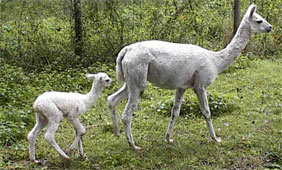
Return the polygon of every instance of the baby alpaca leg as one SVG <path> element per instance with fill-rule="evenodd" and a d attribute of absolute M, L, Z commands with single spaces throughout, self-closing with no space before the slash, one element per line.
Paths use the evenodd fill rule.
<path fill-rule="evenodd" d="M 81 139 L 78 141 L 79 151 L 80 156 L 84 158 L 85 156 L 83 151 L 82 138 L 81 136 Z M 77 132 L 75 128 L 74 133 L 75 137 L 76 137 L 78 133 Z M 65 152 L 67 153 L 66 150 Z M 69 150 L 69 152 L 70 152 L 70 151 Z"/>
<path fill-rule="evenodd" d="M 56 141 L 55 140 L 55 134 L 58 128 L 61 117 L 51 117 L 53 118 L 48 118 L 48 128 L 44 136 L 44 137 L 49 144 L 64 158 L 66 159 L 70 159 L 58 145 Z"/>
<path fill-rule="evenodd" d="M 36 139 L 39 135 L 42 130 L 47 124 L 47 120 L 43 118 L 40 118 L 37 114 L 39 113 L 36 113 L 36 123 L 34 127 L 29 133 L 28 135 L 29 149 L 30 160 L 35 162 L 38 163 L 38 162 L 35 158 L 35 147 Z"/>
<path fill-rule="evenodd" d="M 81 138 L 78 142 L 79 148 L 79 153 L 82 158 L 86 157 L 85 156 L 83 151 L 82 138 L 81 136 Z"/>
<path fill-rule="evenodd" d="M 83 150 L 82 143 L 81 139 L 84 134 L 86 133 L 86 129 L 85 128 L 80 122 L 78 118 L 72 119 L 69 118 L 69 120 L 74 127 L 76 132 L 76 136 L 74 141 L 73 142 L 68 148 L 66 151 L 66 153 L 70 153 L 76 146 L 79 142 L 79 148 L 80 154 L 83 154 Z"/>

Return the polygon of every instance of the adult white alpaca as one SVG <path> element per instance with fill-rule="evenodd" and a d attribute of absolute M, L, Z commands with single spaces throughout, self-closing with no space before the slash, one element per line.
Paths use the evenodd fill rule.
<path fill-rule="evenodd" d="M 66 159 L 71 159 L 66 154 L 75 148 L 78 143 L 80 156 L 83 156 L 82 137 L 86 132 L 85 127 L 81 124 L 79 120 L 79 116 L 83 113 L 89 110 L 94 103 L 99 97 L 104 87 L 109 86 L 112 80 L 106 73 L 98 73 L 96 74 L 87 74 L 86 77 L 91 79 L 94 81 L 91 90 L 86 94 L 73 93 L 59 92 L 48 92 L 44 93 L 38 97 L 34 103 L 33 107 L 36 113 L 36 123 L 34 127 L 28 135 L 29 147 L 30 160 L 37 163 L 40 162 L 35 159 L 35 143 L 36 139 L 39 135 L 42 129 L 48 124 L 48 128 L 44 136 L 47 141 L 62 157 Z M 73 126 L 75 130 L 76 134 L 75 140 L 73 142 L 68 148 L 65 153 L 58 145 L 55 140 L 55 133 L 58 128 L 60 120 L 65 116 Z"/>
<path fill-rule="evenodd" d="M 118 103 L 128 96 L 128 101 L 122 115 L 122 119 L 124 123 L 126 136 L 129 144 L 133 149 L 137 150 L 142 149 L 135 145 L 133 139 L 131 129 L 131 122 L 132 116 L 140 100 L 140 93 L 145 90 L 146 86 L 147 80 L 159 87 L 167 89 L 176 89 L 174 104 L 171 113 L 171 120 L 166 133 L 166 138 L 167 142 L 173 142 L 170 136 L 172 130 L 176 119 L 179 115 L 181 104 L 183 99 L 184 93 L 187 88 L 192 88 L 197 95 L 200 107 L 208 126 L 209 132 L 213 140 L 219 142 L 222 140 L 216 137 L 207 100 L 206 87 L 212 83 L 216 79 L 217 75 L 227 68 L 240 54 L 241 50 L 245 47 L 248 41 L 251 37 L 251 32 L 269 32 L 273 29 L 269 23 L 256 13 L 256 6 L 251 4 L 243 18 L 236 34 L 229 45 L 223 50 L 216 52 L 207 50 L 195 45 L 187 44 L 181 44 L 158 41 L 148 41 L 140 42 L 124 47 L 120 52 L 116 61 L 116 66 L 117 78 L 124 83 L 121 89 L 108 97 L 109 107 L 113 122 L 114 128 L 114 132 L 118 137 L 119 133 L 115 109 Z"/>

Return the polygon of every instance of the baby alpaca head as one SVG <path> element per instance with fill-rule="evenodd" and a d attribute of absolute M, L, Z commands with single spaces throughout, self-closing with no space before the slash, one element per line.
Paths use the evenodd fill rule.
<path fill-rule="evenodd" d="M 250 5 L 248 9 L 247 14 L 249 14 L 249 21 L 251 28 L 252 32 L 257 33 L 268 33 L 268 32 L 272 31 L 272 25 L 271 25 L 263 18 L 258 14 L 256 12 L 256 7 L 253 3 L 252 5 Z"/>
<path fill-rule="evenodd" d="M 94 81 L 99 84 L 103 87 L 110 86 L 112 82 L 112 80 L 106 73 L 100 72 L 96 74 L 86 74 L 86 77 Z"/>

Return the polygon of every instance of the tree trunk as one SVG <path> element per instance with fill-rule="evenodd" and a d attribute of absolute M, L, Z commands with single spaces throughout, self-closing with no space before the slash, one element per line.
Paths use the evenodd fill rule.
<path fill-rule="evenodd" d="M 234 0 L 234 20 L 233 31 L 233 35 L 235 35 L 240 23 L 240 0 Z"/>
<path fill-rule="evenodd" d="M 83 40 L 82 25 L 82 21 L 81 16 L 82 18 L 81 4 L 81 0 L 73 0 L 73 5 L 74 13 L 73 15 L 75 23 L 75 38 L 74 36 L 75 42 L 75 54 L 79 56 L 82 56 L 83 50 Z"/>

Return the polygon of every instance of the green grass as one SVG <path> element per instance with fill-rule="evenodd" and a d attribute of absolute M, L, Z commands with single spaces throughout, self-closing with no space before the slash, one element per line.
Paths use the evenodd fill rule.
<path fill-rule="evenodd" d="M 37 140 L 36 153 L 37 158 L 47 159 L 46 165 L 37 165 L 29 162 L 28 153 L 28 144 L 26 139 L 17 142 L 12 146 L 1 148 L 0 153 L 1 160 L 0 169 L 126 169 L 250 169 L 282 169 L 282 105 L 281 101 L 282 93 L 282 71 L 281 66 L 282 60 L 273 61 L 267 60 L 264 61 L 253 61 L 249 68 L 236 70 L 233 72 L 229 71 L 220 75 L 216 81 L 208 88 L 209 94 L 221 95 L 223 99 L 231 109 L 227 110 L 221 114 L 212 113 L 214 126 L 218 136 L 222 138 L 222 143 L 216 143 L 210 139 L 205 120 L 199 115 L 186 113 L 184 109 L 176 122 L 172 137 L 176 141 L 172 144 L 167 144 L 164 139 L 167 126 L 170 120 L 169 105 L 165 105 L 161 113 L 156 109 L 160 102 L 172 100 L 174 92 L 153 87 L 149 84 L 137 111 L 134 116 L 132 124 L 134 139 L 137 145 L 143 147 L 142 151 L 136 152 L 130 149 L 124 135 L 124 130 L 119 116 L 119 123 L 122 134 L 119 139 L 112 134 L 112 125 L 106 102 L 106 97 L 117 89 L 117 86 L 105 90 L 103 94 L 92 110 L 81 117 L 83 123 L 87 128 L 87 132 L 83 139 L 85 152 L 88 158 L 82 161 L 76 149 L 71 155 L 71 161 L 65 161 L 45 141 L 42 134 Z M 56 136 L 57 141 L 64 150 L 73 141 L 73 130 L 70 124 L 64 120 L 61 124 Z M 187 90 L 186 97 L 196 100 L 192 90 Z M 118 108 L 120 114 L 127 101 L 123 101 Z"/>

